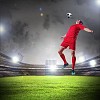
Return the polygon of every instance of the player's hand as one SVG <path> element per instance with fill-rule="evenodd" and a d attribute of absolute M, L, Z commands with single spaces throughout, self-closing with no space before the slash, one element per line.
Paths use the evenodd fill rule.
<path fill-rule="evenodd" d="M 93 30 L 91 30 L 91 33 L 93 33 Z"/>

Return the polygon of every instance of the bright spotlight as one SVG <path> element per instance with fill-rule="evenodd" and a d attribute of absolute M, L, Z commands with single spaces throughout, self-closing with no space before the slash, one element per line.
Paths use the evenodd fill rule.
<path fill-rule="evenodd" d="M 93 59 L 91 62 L 90 60 L 90 65 L 93 67 L 95 67 L 96 63 L 95 59 L 94 61 Z"/>
<path fill-rule="evenodd" d="M 97 4 L 100 5 L 100 0 L 97 0 Z"/>
<path fill-rule="evenodd" d="M 1 24 L 0 26 L 0 31 L 1 33 L 4 32 L 4 28 Z"/>
<path fill-rule="evenodd" d="M 42 12 L 40 15 L 41 17 L 45 15 L 43 14 Z"/>
<path fill-rule="evenodd" d="M 46 60 L 45 63 L 46 69 L 47 67 L 50 71 L 54 72 L 58 69 L 57 68 L 56 60 L 50 59 L 48 60 Z"/>
<path fill-rule="evenodd" d="M 52 65 L 49 67 L 51 71 L 56 71 L 57 66 L 56 65 Z"/>
<path fill-rule="evenodd" d="M 80 56 L 82 57 L 79 57 L 79 62 L 81 63 L 85 61 L 85 57 L 84 56 Z"/>
<path fill-rule="evenodd" d="M 19 62 L 19 58 L 17 56 L 13 56 L 15 57 L 12 57 L 12 62 L 14 63 L 18 63 Z"/>

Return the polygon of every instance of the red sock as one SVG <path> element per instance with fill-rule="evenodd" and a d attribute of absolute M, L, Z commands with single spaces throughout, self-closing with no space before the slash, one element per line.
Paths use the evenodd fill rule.
<path fill-rule="evenodd" d="M 72 70 L 74 70 L 76 59 L 76 57 L 72 57 Z"/>
<path fill-rule="evenodd" d="M 64 54 L 61 54 L 60 56 L 62 59 L 65 65 L 67 62 Z"/>

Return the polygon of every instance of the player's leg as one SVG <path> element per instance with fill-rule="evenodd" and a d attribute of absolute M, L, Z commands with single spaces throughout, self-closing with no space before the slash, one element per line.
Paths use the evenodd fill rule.
<path fill-rule="evenodd" d="M 70 44 L 69 45 L 70 51 L 71 49 L 72 61 L 72 75 L 76 74 L 75 73 L 74 71 L 75 67 L 76 59 L 75 53 L 76 45 L 76 39 L 72 39 Z"/>
<path fill-rule="evenodd" d="M 76 58 L 75 54 L 75 50 L 71 50 L 72 60 L 72 75 L 76 74 L 75 73 L 74 69 L 75 69 Z"/>
<path fill-rule="evenodd" d="M 68 64 L 66 60 L 65 55 L 64 56 L 63 52 L 66 48 L 61 46 L 58 52 L 58 53 L 62 59 L 64 63 L 64 67 L 68 66 Z"/>

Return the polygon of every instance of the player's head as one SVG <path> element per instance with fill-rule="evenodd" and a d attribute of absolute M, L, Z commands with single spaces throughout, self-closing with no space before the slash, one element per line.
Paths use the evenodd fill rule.
<path fill-rule="evenodd" d="M 76 24 L 82 24 L 84 23 L 80 20 L 76 20 Z"/>

